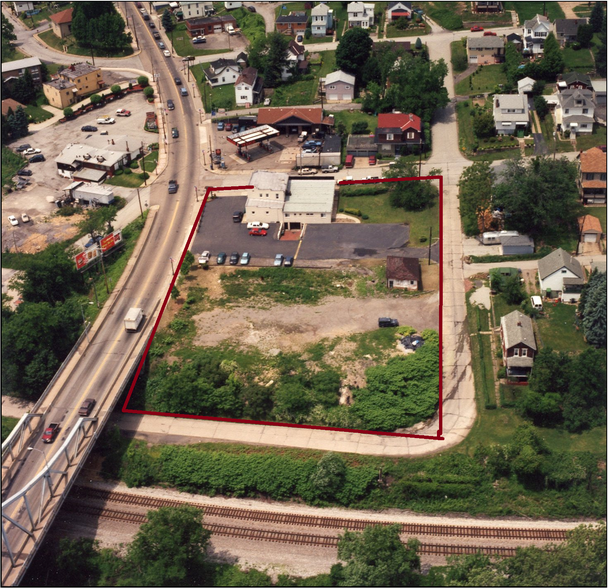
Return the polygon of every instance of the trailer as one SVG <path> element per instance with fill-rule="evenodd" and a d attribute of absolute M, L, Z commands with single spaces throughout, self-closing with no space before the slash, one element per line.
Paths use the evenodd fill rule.
<path fill-rule="evenodd" d="M 133 332 L 137 331 L 144 317 L 143 309 L 139 308 L 130 308 L 127 314 L 124 319 L 125 330 L 129 332 Z"/>

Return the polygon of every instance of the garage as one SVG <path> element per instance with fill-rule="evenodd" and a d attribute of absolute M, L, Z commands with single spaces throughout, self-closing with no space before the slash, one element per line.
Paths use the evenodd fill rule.
<path fill-rule="evenodd" d="M 469 59 L 469 63 L 473 64 L 477 64 L 478 62 L 478 56 L 475 56 L 471 55 Z"/>
<path fill-rule="evenodd" d="M 223 29 L 222 25 L 214 25 L 213 30 L 213 32 L 217 34 L 217 33 L 221 33 Z"/>

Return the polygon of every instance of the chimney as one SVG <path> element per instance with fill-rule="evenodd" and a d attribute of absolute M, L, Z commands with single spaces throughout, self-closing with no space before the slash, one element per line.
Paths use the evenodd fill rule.
<path fill-rule="evenodd" d="M 70 66 L 70 70 L 73 71 L 75 70 L 74 64 L 71 64 Z"/>
<path fill-rule="evenodd" d="M 521 321 L 518 321 L 517 324 L 518 327 L 521 327 L 522 325 Z"/>

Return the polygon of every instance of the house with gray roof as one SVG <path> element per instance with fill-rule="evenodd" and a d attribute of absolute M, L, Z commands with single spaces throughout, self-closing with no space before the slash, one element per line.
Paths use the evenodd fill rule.
<path fill-rule="evenodd" d="M 575 71 L 563 74 L 557 84 L 558 91 L 562 91 L 566 89 L 572 89 L 576 88 L 581 89 L 591 89 L 592 83 L 590 76 L 586 74 Z"/>
<path fill-rule="evenodd" d="M 467 54 L 469 63 L 481 65 L 500 63 L 504 61 L 505 51 L 503 38 L 496 36 L 483 36 L 481 37 L 469 37 L 467 40 Z"/>
<path fill-rule="evenodd" d="M 584 271 L 578 260 L 562 249 L 560 248 L 538 261 L 538 270 L 541 292 L 548 298 L 561 298 L 566 302 L 576 302 L 579 300 L 582 287 L 584 283 Z"/>
<path fill-rule="evenodd" d="M 555 33 L 556 38 L 562 47 L 567 43 L 571 43 L 576 41 L 579 26 L 588 24 L 588 18 L 578 18 L 576 19 L 556 19 L 554 23 Z"/>
<path fill-rule="evenodd" d="M 591 134 L 593 130 L 593 126 L 595 110 L 595 105 L 593 101 L 593 91 L 575 88 L 561 91 L 557 95 L 558 103 L 555 113 L 556 122 L 559 129 L 563 131 L 569 130 L 572 134 Z"/>
<path fill-rule="evenodd" d="M 39 86 L 42 82 L 41 63 L 39 57 L 30 57 L 26 58 L 4 63 L 2 63 L 2 78 L 3 82 L 9 83 L 23 76 L 26 70 L 29 71 L 35 84 Z"/>
<path fill-rule="evenodd" d="M 510 236 L 505 236 L 500 239 L 501 245 L 501 255 L 525 255 L 534 253 L 534 242 L 532 238 L 526 235 L 508 235 Z"/>
<path fill-rule="evenodd" d="M 538 14 L 533 19 L 524 21 L 523 32 L 523 52 L 528 54 L 537 55 L 542 55 L 544 51 L 544 42 L 549 33 L 553 31 L 553 26 L 547 17 Z"/>
<path fill-rule="evenodd" d="M 241 66 L 233 59 L 220 58 L 210 63 L 208 68 L 203 70 L 203 72 L 209 83 L 212 87 L 235 83 L 241 74 Z"/>
<path fill-rule="evenodd" d="M 523 136 L 529 124 L 528 97 L 522 94 L 515 94 L 511 95 L 495 95 L 493 99 L 493 114 L 496 132 L 500 135 L 509 134 L 517 134 Z"/>
<path fill-rule="evenodd" d="M 527 94 L 532 92 L 535 83 L 535 80 L 529 77 L 525 77 L 517 82 L 518 92 L 520 94 Z"/>
<path fill-rule="evenodd" d="M 327 102 L 338 102 L 343 101 L 352 102 L 354 98 L 355 82 L 355 76 L 347 73 L 341 70 L 337 70 L 320 79 L 321 88 L 321 92 L 325 94 Z"/>
<path fill-rule="evenodd" d="M 350 2 L 347 7 L 348 23 L 349 28 L 356 27 L 367 29 L 374 25 L 374 3 L 354 2 Z"/>
<path fill-rule="evenodd" d="M 524 380 L 528 378 L 530 372 L 533 366 L 534 359 L 537 349 L 532 322 L 530 318 L 518 310 L 501 317 L 501 337 L 503 361 L 509 378 Z"/>
<path fill-rule="evenodd" d="M 313 36 L 327 36 L 327 31 L 333 29 L 333 11 L 326 3 L 320 3 L 311 9 L 311 31 Z"/>

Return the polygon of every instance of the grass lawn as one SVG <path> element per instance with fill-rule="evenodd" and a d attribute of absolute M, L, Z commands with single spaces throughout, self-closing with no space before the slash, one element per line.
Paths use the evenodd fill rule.
<path fill-rule="evenodd" d="M 20 420 L 16 418 L 2 416 L 2 428 L 1 432 L 2 442 L 7 438 L 10 433 Z"/>
<path fill-rule="evenodd" d="M 577 353 L 589 348 L 589 345 L 584 341 L 582 330 L 577 330 L 574 325 L 575 321 L 576 306 L 572 305 L 544 303 L 544 307 L 545 317 L 540 317 L 537 321 L 542 341 L 544 346 L 560 352 Z"/>
<path fill-rule="evenodd" d="M 193 45 L 187 31 L 185 23 L 182 22 L 177 24 L 177 25 L 173 32 L 173 42 L 175 51 L 178 55 L 183 57 L 188 56 L 200 56 L 225 53 L 231 51 L 228 49 L 206 49 L 204 44 Z"/>
<path fill-rule="evenodd" d="M 265 22 L 263 17 L 259 14 L 251 12 L 245 8 L 240 8 L 230 11 L 231 15 L 235 18 L 242 34 L 246 37 L 250 44 L 260 37 L 264 37 L 266 33 L 265 28 Z"/>
<path fill-rule="evenodd" d="M 507 84 L 506 76 L 502 70 L 502 64 L 480 66 L 474 74 L 463 79 L 455 85 L 455 91 L 456 95 L 465 95 L 489 92 L 493 91 L 498 84 Z"/>
<path fill-rule="evenodd" d="M 191 70 L 196 80 L 200 96 L 203 97 L 203 102 L 206 112 L 220 108 L 231 110 L 236 108 L 235 101 L 234 84 L 228 84 L 216 87 L 212 87 L 208 84 L 200 81 L 204 78 L 203 70 L 209 66 L 209 63 L 203 63 L 192 66 Z"/>
<path fill-rule="evenodd" d="M 144 170 L 149 173 L 155 170 L 157 165 L 158 159 L 158 150 L 154 150 L 144 156 L 144 158 L 140 160 L 140 167 Z"/>
<path fill-rule="evenodd" d="M 11 150 L 11 149 L 2 145 L 2 156 L 1 160 L 2 164 L 2 172 L 1 176 L 2 180 L 2 186 L 4 186 L 11 183 L 11 179 L 27 162 L 27 160 Z M 26 142 L 27 138 L 23 138 L 23 141 Z"/>
<path fill-rule="evenodd" d="M 325 43 L 333 42 L 333 37 L 331 36 L 311 36 L 310 39 L 304 39 L 302 44 L 307 45 Z"/>
<path fill-rule="evenodd" d="M 590 16 L 592 11 L 592 7 L 591 7 L 586 4 L 581 5 L 573 7 L 573 11 L 577 16 L 582 17 L 588 17 Z"/>
<path fill-rule="evenodd" d="M 515 310 L 520 310 L 520 305 L 518 304 L 514 305 L 508 304 L 503 293 L 500 293 L 492 297 L 492 303 L 494 308 L 494 312 L 495 322 L 494 327 L 497 328 L 500 326 L 500 321 L 501 317 L 505 316 L 511 312 Z"/>
<path fill-rule="evenodd" d="M 24 12 L 19 16 L 19 20 L 28 28 L 31 30 L 37 28 L 41 22 L 49 20 L 49 16 L 54 13 L 68 8 L 64 6 L 57 11 L 48 9 L 48 2 L 46 7 L 37 14 L 30 16 L 26 16 Z M 40 10 L 40 7 L 36 8 Z"/>
<path fill-rule="evenodd" d="M 133 169 L 131 174 L 123 174 L 106 179 L 105 183 L 112 185 L 125 187 L 130 188 L 135 188 L 139 187 L 144 184 L 144 180 L 139 177 L 139 174 L 142 172 L 138 169 L 134 170 Z M 153 161 L 151 165 L 155 167 Z"/>
<path fill-rule="evenodd" d="M 28 123 L 39 123 L 49 119 L 53 117 L 53 114 L 42 108 L 41 106 L 31 104 L 26 106 L 25 111 L 28 116 Z"/>
<path fill-rule="evenodd" d="M 594 123 L 593 133 L 589 135 L 583 135 L 577 136 L 576 142 L 577 146 L 577 150 L 581 150 L 584 151 L 593 147 L 601 145 L 606 145 L 607 141 L 607 130 L 605 126 Z"/>
<path fill-rule="evenodd" d="M 40 39 L 52 48 L 63 53 L 63 46 L 66 45 L 68 54 L 91 57 L 91 50 L 88 48 L 82 48 L 77 46 L 75 40 L 70 36 L 64 39 L 57 37 L 53 31 L 51 29 L 39 34 Z M 124 50 L 119 52 L 109 53 L 105 51 L 94 50 L 94 55 L 97 57 L 124 57 L 132 54 L 134 50 L 130 46 Z"/>
<path fill-rule="evenodd" d="M 461 41 L 453 41 L 451 44 L 451 59 L 453 74 L 458 74 L 464 72 L 468 66 L 468 61 L 466 52 L 466 48 Z M 465 67 L 456 67 L 456 63 Z"/>
<path fill-rule="evenodd" d="M 401 208 L 394 208 L 390 205 L 388 191 L 377 195 L 361 196 L 348 196 L 340 195 L 339 208 L 354 208 L 369 216 L 368 220 L 362 220 L 363 223 L 374 224 L 384 223 L 409 224 L 410 228 L 410 235 L 409 244 L 414 247 L 421 246 L 420 238 L 425 238 L 428 246 L 429 227 L 431 227 L 434 237 L 439 236 L 438 204 L 427 210 L 415 212 L 406 211 Z"/>
<path fill-rule="evenodd" d="M 47 68 L 50 76 L 55 75 L 58 73 L 59 69 L 66 66 L 62 64 L 51 63 L 47 63 Z"/>
<path fill-rule="evenodd" d="M 585 214 L 593 216 L 599 219 L 602 227 L 602 231 L 605 235 L 606 233 L 607 210 L 606 205 L 602 207 L 589 207 L 585 208 Z"/>
<path fill-rule="evenodd" d="M 336 30 L 336 37 L 338 41 L 340 40 L 344 30 L 344 26 L 348 19 L 347 10 L 346 6 L 341 2 L 329 2 L 328 6 L 333 10 L 334 30 Z"/>
<path fill-rule="evenodd" d="M 275 11 L 275 19 L 280 16 L 285 16 L 292 12 L 307 12 L 307 15 L 310 16 L 310 11 L 305 8 L 305 2 L 293 1 L 294 2 L 278 2 Z"/>
<path fill-rule="evenodd" d="M 574 148 L 569 140 L 562 140 L 558 137 L 554 141 L 553 134 L 555 126 L 554 120 L 551 114 L 547 114 L 541 121 L 541 130 L 547 146 L 549 154 L 553 153 L 554 149 L 557 153 L 570 152 L 574 150 Z"/>
<path fill-rule="evenodd" d="M 356 110 L 352 111 L 345 110 L 341 111 L 334 112 L 335 124 L 341 121 L 345 124 L 348 133 L 351 133 L 353 123 L 363 121 L 367 123 L 370 133 L 375 132 L 378 122 L 378 117 Z"/>
<path fill-rule="evenodd" d="M 540 14 L 542 15 L 546 8 L 547 16 L 552 23 L 557 18 L 565 18 L 564 12 L 557 2 L 525 1 L 516 2 L 508 1 L 504 3 L 505 10 L 514 10 L 517 12 L 519 19 L 519 24 L 523 25 L 524 21 L 532 19 L 535 15 Z"/>
<path fill-rule="evenodd" d="M 3 63 L 14 61 L 26 58 L 27 56 L 16 47 L 10 47 L 10 49 L 2 52 L 1 59 Z"/>
<path fill-rule="evenodd" d="M 563 54 L 566 71 L 577 71 L 583 73 L 587 73 L 593 70 L 595 66 L 594 60 L 590 50 L 583 48 L 575 50 L 571 47 L 565 47 L 563 50 Z"/>
<path fill-rule="evenodd" d="M 387 38 L 412 37 L 417 37 L 429 34 L 432 28 L 426 23 L 424 23 L 424 27 L 420 28 L 421 27 L 411 26 L 404 30 L 400 30 L 395 26 L 391 24 L 387 27 Z"/>

